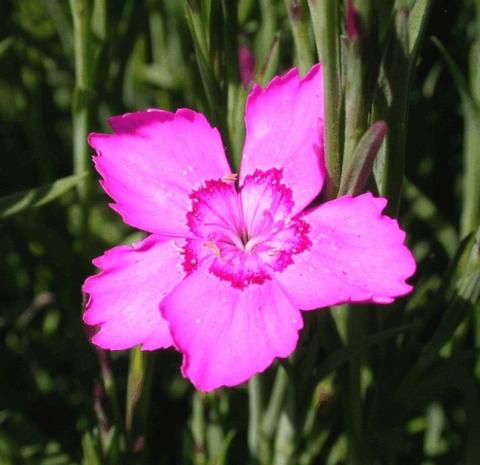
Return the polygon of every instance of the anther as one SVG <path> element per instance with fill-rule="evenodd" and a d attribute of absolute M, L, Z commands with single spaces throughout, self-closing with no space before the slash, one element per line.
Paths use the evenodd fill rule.
<path fill-rule="evenodd" d="M 183 253 L 185 252 L 185 249 L 177 244 L 175 240 L 173 240 L 170 242 L 171 244 L 178 252 Z"/>
<path fill-rule="evenodd" d="M 221 252 L 219 248 L 215 243 L 211 242 L 206 242 L 202 244 L 204 246 L 211 250 L 217 258 L 221 258 Z"/>
<path fill-rule="evenodd" d="M 238 174 L 236 173 L 232 173 L 230 174 L 225 175 L 221 178 L 222 182 L 223 182 L 227 184 L 231 184 L 235 183 L 238 177 Z"/>
<path fill-rule="evenodd" d="M 280 254 L 281 250 L 282 249 L 276 248 L 271 248 L 267 253 L 268 256 L 276 256 Z"/>

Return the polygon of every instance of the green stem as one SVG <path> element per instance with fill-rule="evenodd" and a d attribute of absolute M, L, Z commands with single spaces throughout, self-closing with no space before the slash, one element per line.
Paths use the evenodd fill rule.
<path fill-rule="evenodd" d="M 210 462 L 215 460 L 215 458 L 221 456 L 224 444 L 226 439 L 224 428 L 226 415 L 228 414 L 228 398 L 226 392 L 220 392 L 216 393 L 211 393 L 207 395 L 209 409 L 206 426 L 206 433 L 207 455 Z"/>
<path fill-rule="evenodd" d="M 206 450 L 206 431 L 205 410 L 203 396 L 200 392 L 194 392 L 193 397 L 192 420 L 191 427 L 194 443 L 194 447 L 195 451 L 194 460 L 195 465 L 204 465 L 207 463 Z"/>
<path fill-rule="evenodd" d="M 332 198 L 336 196 L 340 181 L 340 135 L 339 128 L 340 120 L 339 116 L 340 102 L 340 78 L 338 16 L 339 0 L 309 0 L 309 5 L 312 17 L 315 38 L 317 49 L 323 68 L 323 78 L 325 109 L 325 141 L 327 170 L 329 178 L 327 182 L 327 197 Z"/>
<path fill-rule="evenodd" d="M 272 0 L 259 0 L 259 6 L 261 13 L 261 22 L 262 26 L 260 30 L 256 42 L 255 53 L 259 64 L 263 64 L 267 60 L 271 46 L 275 36 L 277 15 L 277 11 Z"/>
<path fill-rule="evenodd" d="M 97 38 L 103 41 L 108 40 L 108 25 L 109 13 L 108 4 L 107 0 L 95 0 L 94 3 L 92 17 L 92 22 L 91 27 L 94 34 Z"/>
<path fill-rule="evenodd" d="M 254 376 L 249 382 L 248 386 L 249 402 L 249 413 L 248 436 L 248 443 L 251 455 L 258 460 L 259 454 L 259 442 L 261 438 L 260 424 L 262 413 L 262 402 L 261 381 L 259 376 Z"/>
<path fill-rule="evenodd" d="M 148 414 L 148 406 L 150 398 L 150 393 L 154 362 L 154 353 L 142 352 L 139 346 L 131 350 L 131 355 L 127 386 L 126 420 L 125 421 L 128 445 L 128 450 L 132 464 L 141 464 L 146 461 L 144 443 L 145 439 Z"/>
<path fill-rule="evenodd" d="M 480 63 L 480 0 L 476 1 L 476 10 L 475 39 L 471 46 L 469 56 L 469 88 L 472 102 L 468 101 L 468 97 L 464 97 L 464 177 L 463 185 L 464 199 L 461 218 L 461 237 L 465 237 L 470 233 L 475 231 L 478 227 L 480 223 L 480 188 L 478 180 L 480 179 L 480 73 L 479 69 Z"/>
<path fill-rule="evenodd" d="M 354 0 L 354 6 L 360 15 L 362 21 L 362 25 L 363 33 L 370 33 L 372 24 L 372 19 L 374 18 L 373 13 L 374 6 L 372 0 Z"/>
<path fill-rule="evenodd" d="M 388 198 L 387 213 L 391 216 L 396 216 L 399 208 L 404 177 L 406 131 L 408 111 L 408 102 L 411 79 L 408 35 L 408 12 L 404 8 L 396 13 L 394 29 L 389 45 L 387 54 L 383 64 L 382 74 L 374 105 L 373 121 L 382 120 L 387 122 L 388 130 L 383 161 L 383 166 L 378 174 L 379 185 L 381 195 Z"/>
<path fill-rule="evenodd" d="M 278 366 L 277 373 L 269 403 L 264 416 L 262 424 L 262 430 L 267 438 L 271 439 L 278 425 L 278 420 L 284 403 L 289 381 L 287 372 L 283 366 Z"/>
<path fill-rule="evenodd" d="M 406 10 L 400 10 L 397 14 L 395 23 L 396 37 L 394 48 L 394 59 L 391 63 L 391 67 L 393 79 L 392 92 L 392 102 L 390 110 L 387 139 L 387 154 L 385 165 L 383 195 L 389 199 L 388 213 L 394 216 L 398 214 L 404 177 L 405 165 L 405 150 L 408 108 L 409 87 L 410 83 L 408 33 L 408 18 Z"/>
<path fill-rule="evenodd" d="M 223 25 L 224 47 L 224 72 L 227 77 L 229 83 L 240 83 L 238 56 L 237 23 L 237 10 L 235 2 L 231 2 L 227 0 L 222 0 Z"/>
<path fill-rule="evenodd" d="M 223 91 L 224 95 L 223 100 L 226 107 L 222 113 L 228 115 L 224 125 L 229 134 L 223 134 L 228 153 L 235 171 L 239 170 L 244 136 L 243 112 L 245 100 L 243 96 L 243 88 L 240 83 L 240 78 L 238 58 L 237 9 L 236 2 L 232 2 L 228 0 L 222 0 L 223 30 L 223 74 L 226 78 Z"/>
<path fill-rule="evenodd" d="M 461 219 L 461 238 L 465 237 L 470 233 L 474 232 L 478 228 L 480 221 L 480 188 L 479 184 L 480 174 L 480 111 L 472 108 L 465 108 L 468 105 L 464 105 L 465 111 L 464 132 L 464 169 L 463 194 L 464 199 L 463 203 Z"/>
<path fill-rule="evenodd" d="M 348 367 L 348 393 L 346 401 L 348 408 L 347 416 L 349 447 L 349 465 L 360 465 L 365 462 L 366 458 L 365 453 L 365 443 L 364 438 L 365 434 L 363 426 L 363 403 L 362 394 L 361 371 L 362 358 L 361 354 L 357 353 L 351 357 Z M 368 313 L 358 308 L 349 307 L 347 319 L 347 336 L 349 345 L 354 346 L 358 344 L 365 336 L 364 323 Z"/>
<path fill-rule="evenodd" d="M 346 39 L 348 40 L 345 53 L 346 57 L 345 76 L 345 137 L 342 175 L 351 162 L 353 154 L 357 145 L 366 129 L 368 117 L 368 111 L 366 104 L 364 82 L 364 61 L 362 55 L 361 39 L 358 37 Z"/>
<path fill-rule="evenodd" d="M 190 0 L 185 0 L 185 9 L 187 21 L 193 40 L 197 61 L 209 108 L 211 115 L 216 123 L 220 122 L 220 117 L 219 113 L 222 106 L 221 92 L 218 84 L 216 80 L 211 60 L 210 51 L 208 45 L 208 31 L 205 30 L 204 23 L 200 9 L 196 1 Z"/>
<path fill-rule="evenodd" d="M 285 0 L 287 10 L 292 30 L 298 66 L 302 75 L 306 73 L 313 64 L 313 60 L 308 31 L 307 15 L 304 0 Z"/>
<path fill-rule="evenodd" d="M 296 450 L 296 432 L 294 418 L 295 411 L 294 410 L 294 391 L 292 387 L 289 391 L 289 396 L 286 408 L 284 408 L 279 419 L 275 441 L 274 453 L 272 461 L 272 465 L 290 465 L 295 463 L 294 457 Z"/>
<path fill-rule="evenodd" d="M 89 49 L 91 32 L 90 27 L 90 6 L 88 0 L 70 0 L 70 5 L 74 28 L 75 79 L 75 87 L 72 108 L 73 140 L 73 156 L 74 174 L 78 174 L 91 171 L 90 152 L 87 139 L 90 128 L 92 100 L 92 87 L 89 55 Z M 91 177 L 87 176 L 78 183 L 78 193 L 80 200 L 81 208 L 80 237 L 85 244 L 88 230 L 90 199 L 92 187 Z"/>
<path fill-rule="evenodd" d="M 102 349 L 96 349 L 97 354 L 101 370 L 104 388 L 112 410 L 113 421 L 116 425 L 121 423 L 120 416 L 116 384 L 111 365 L 109 354 L 110 353 Z"/>
<path fill-rule="evenodd" d="M 220 85 L 220 76 L 217 80 L 212 56 L 211 43 L 208 39 L 210 36 L 209 24 L 205 19 L 202 14 L 197 0 L 185 0 L 184 4 L 187 21 L 193 40 L 195 52 L 202 82 L 204 88 L 212 122 L 220 127 L 224 143 L 227 148 L 227 153 L 232 154 L 231 150 L 230 135 L 228 126 L 227 107 L 228 84 L 223 89 Z M 231 5 L 223 4 L 223 6 L 229 13 L 231 10 Z M 228 18 L 229 24 L 236 19 L 230 17 Z M 230 32 L 228 41 L 232 39 Z M 230 49 L 228 53 L 234 53 Z M 227 82 L 230 82 L 228 75 Z M 227 32 L 224 29 L 223 34 Z"/>
<path fill-rule="evenodd" d="M 387 213 L 392 216 L 396 216 L 399 208 L 404 178 L 406 133 L 408 116 L 408 104 L 412 79 L 414 73 L 419 46 L 422 41 L 432 2 L 428 0 L 418 0 L 410 11 L 408 2 L 398 0 L 396 4 L 397 9 L 394 20 L 394 29 L 389 43 L 385 60 L 382 64 L 383 68 L 378 91 L 373 108 L 373 121 L 380 120 L 386 120 L 388 127 L 388 131 L 383 160 L 383 168 L 378 169 L 377 180 L 380 185 L 380 193 L 389 199 Z"/>

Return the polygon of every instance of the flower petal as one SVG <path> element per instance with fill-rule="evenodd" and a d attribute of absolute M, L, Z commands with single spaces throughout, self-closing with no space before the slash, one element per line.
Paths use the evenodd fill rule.
<path fill-rule="evenodd" d="M 210 126 L 204 116 L 187 109 L 181 109 L 174 114 L 160 110 L 152 110 L 128 114 L 111 118 L 109 121 L 115 132 L 114 134 L 90 134 L 89 144 L 98 152 L 94 159 L 96 168 L 103 178 L 102 185 L 106 191 L 116 202 L 112 207 L 123 217 L 124 221 L 132 226 L 154 233 L 175 236 L 185 236 L 188 232 L 185 214 L 190 205 L 189 194 L 195 186 L 209 179 L 216 179 L 231 173 L 218 131 Z"/>
<path fill-rule="evenodd" d="M 379 303 L 390 303 L 397 297 L 408 293 L 412 287 L 404 282 L 415 272 L 415 262 L 411 253 L 404 244 L 405 233 L 400 229 L 396 220 L 381 215 L 387 201 L 382 198 L 375 198 L 368 193 L 357 197 L 345 196 L 326 203 L 308 212 L 303 219 L 311 225 L 310 237 L 312 244 L 310 249 L 294 257 L 294 264 L 275 276 L 293 302 L 300 308 L 306 310 L 342 303 L 368 301 Z"/>
<path fill-rule="evenodd" d="M 321 65 L 315 65 L 304 78 L 300 79 L 297 69 L 293 69 L 283 76 L 274 78 L 264 91 L 256 85 L 247 100 L 245 117 L 246 125 L 246 136 L 240 173 L 240 186 L 247 175 L 253 174 L 256 169 L 267 171 L 272 168 L 283 169 L 283 180 L 294 193 L 295 208 L 293 213 L 298 213 L 316 197 L 321 190 L 325 176 L 325 165 L 323 144 L 323 121 L 324 115 Z"/>
<path fill-rule="evenodd" d="M 152 235 L 131 246 L 116 246 L 94 260 L 94 264 L 103 271 L 87 279 L 82 290 L 90 296 L 83 318 L 88 325 L 100 325 L 102 329 L 93 337 L 92 342 L 105 349 L 124 349 L 143 344 L 143 350 L 151 350 L 170 346 L 172 342 L 167 323 L 160 314 L 159 305 L 163 297 L 182 280 L 185 274 L 179 264 L 182 258 L 178 249 L 162 238 Z"/>
<path fill-rule="evenodd" d="M 223 386 L 232 386 L 243 382 L 255 374 L 264 370 L 270 365 L 275 357 L 286 357 L 295 349 L 299 331 L 303 324 L 300 312 L 294 307 L 274 282 L 268 281 L 261 285 L 250 285 L 241 291 L 233 287 L 227 282 L 220 280 L 204 268 L 200 268 L 186 279 L 162 301 L 161 308 L 164 316 L 169 322 L 176 347 L 184 354 L 183 374 L 190 379 L 199 390 L 208 391 Z"/>
<path fill-rule="evenodd" d="M 249 236 L 254 237 L 264 233 L 272 229 L 276 224 L 289 221 L 294 204 L 292 191 L 283 185 L 281 172 L 277 169 L 271 169 L 266 172 L 255 170 L 253 174 L 245 177 L 241 191 L 241 195 L 245 225 Z"/>

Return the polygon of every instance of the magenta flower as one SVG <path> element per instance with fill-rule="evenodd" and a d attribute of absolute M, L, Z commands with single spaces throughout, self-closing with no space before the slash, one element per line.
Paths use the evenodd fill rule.
<path fill-rule="evenodd" d="M 128 224 L 151 234 L 132 246 L 115 246 L 93 262 L 102 272 L 86 280 L 83 289 L 90 297 L 84 317 L 86 324 L 101 326 L 91 341 L 105 349 L 126 349 L 139 344 L 145 351 L 173 346 L 183 354 L 182 372 L 200 390 L 207 391 L 223 386 L 233 386 L 266 369 L 276 357 L 288 357 L 295 348 L 302 325 L 301 311 L 347 302 L 389 303 L 412 290 L 405 280 L 414 273 L 415 263 L 411 253 L 403 244 L 405 236 L 395 220 L 381 215 L 387 201 L 367 193 L 357 197 L 345 196 L 311 208 L 306 207 L 318 196 L 325 178 L 325 165 L 323 145 L 323 107 L 321 66 L 317 65 L 301 80 L 296 69 L 273 79 L 265 90 L 255 86 L 246 104 L 246 137 L 238 183 L 227 162 L 219 134 L 201 114 L 184 108 L 174 113 L 160 110 L 150 110 L 110 118 L 114 134 L 92 134 L 88 140 L 96 152 L 95 165 L 102 177 L 101 185 L 115 202 L 112 206 Z"/>

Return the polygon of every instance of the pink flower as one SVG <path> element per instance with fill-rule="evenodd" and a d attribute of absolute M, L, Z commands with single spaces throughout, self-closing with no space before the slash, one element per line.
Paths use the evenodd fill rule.
<path fill-rule="evenodd" d="M 173 346 L 183 354 L 182 372 L 200 390 L 207 391 L 223 386 L 233 386 L 266 369 L 276 357 L 288 357 L 295 348 L 302 325 L 301 311 L 347 302 L 389 303 L 412 290 L 404 281 L 414 273 L 415 261 L 403 243 L 405 236 L 395 220 L 381 215 L 387 201 L 367 193 L 357 197 L 345 196 L 311 208 L 306 207 L 318 196 L 325 178 L 323 142 L 323 107 L 321 66 L 317 65 L 301 80 L 296 69 L 274 79 L 265 90 L 255 86 L 246 104 L 246 137 L 238 185 L 226 159 L 218 131 L 211 127 L 203 115 L 185 108 L 173 113 L 160 110 L 150 110 L 110 118 L 114 134 L 92 134 L 88 141 L 96 151 L 95 165 L 102 177 L 101 185 L 115 202 L 112 206 L 128 224 L 151 234 L 132 246 L 115 246 L 93 262 L 102 272 L 86 280 L 83 289 L 90 297 L 84 317 L 86 324 L 101 326 L 92 340 L 94 344 L 107 349 L 126 349 L 139 344 L 145 351 Z"/>

